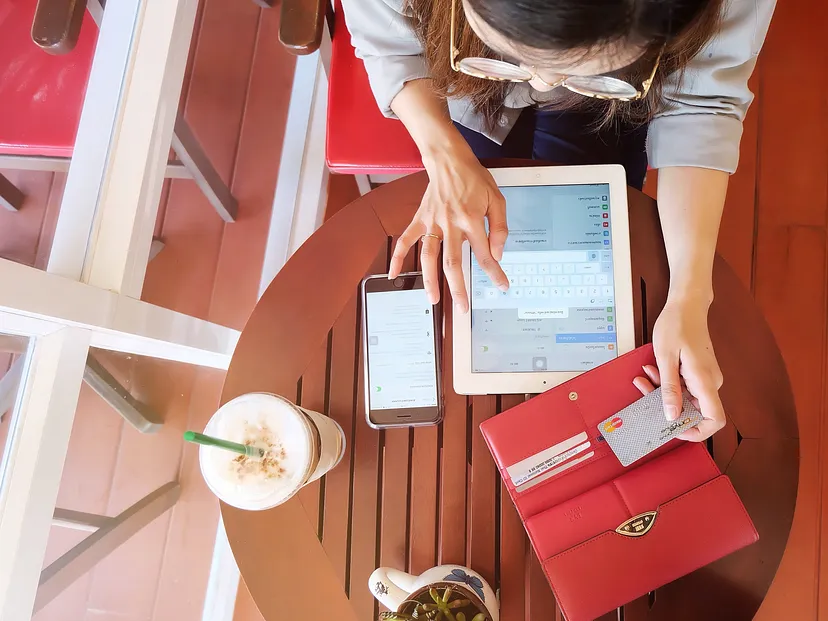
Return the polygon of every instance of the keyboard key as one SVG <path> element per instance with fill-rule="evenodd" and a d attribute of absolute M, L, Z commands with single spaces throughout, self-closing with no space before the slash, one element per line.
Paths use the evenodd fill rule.
<path fill-rule="evenodd" d="M 569 263 L 565 264 L 564 265 L 564 273 L 567 274 L 574 274 L 575 272 L 575 264 Z"/>
<path fill-rule="evenodd" d="M 523 298 L 523 289 L 519 287 L 514 287 L 516 288 L 511 288 L 509 291 L 511 297 L 516 298 Z"/>
<path fill-rule="evenodd" d="M 596 284 L 600 285 L 604 285 L 608 284 L 608 275 L 606 274 L 598 274 L 596 277 Z"/>
<path fill-rule="evenodd" d="M 563 297 L 567 297 L 569 298 L 574 297 L 574 289 L 571 287 L 565 287 L 563 290 Z"/>
<path fill-rule="evenodd" d="M 537 289 L 533 287 L 527 287 L 525 291 L 525 297 L 528 298 L 535 298 L 537 293 Z"/>
<path fill-rule="evenodd" d="M 562 297 L 563 293 L 562 289 L 558 287 L 552 287 L 550 290 L 550 296 L 554 298 L 558 298 Z"/>
<path fill-rule="evenodd" d="M 538 273 L 544 275 L 549 274 L 550 272 L 550 268 L 549 264 L 540 264 L 538 267 Z"/>
<path fill-rule="evenodd" d="M 592 273 L 592 274 L 600 272 L 600 264 L 596 262 L 597 263 L 583 263 L 577 264 L 576 268 L 576 272 L 581 274 Z"/>
<path fill-rule="evenodd" d="M 517 286 L 519 281 L 517 276 L 511 275 L 508 278 L 510 287 L 515 286 Z"/>
<path fill-rule="evenodd" d="M 537 274 L 537 265 L 533 264 L 527 264 L 525 267 L 525 273 L 528 274 L 532 275 Z"/>
<path fill-rule="evenodd" d="M 549 288 L 545 287 L 541 287 L 539 288 L 538 289 L 538 297 L 541 298 L 549 298 L 550 296 L 550 292 Z"/>
<path fill-rule="evenodd" d="M 531 277 L 527 275 L 521 275 L 523 276 L 519 276 L 519 282 L 520 286 L 527 286 L 531 284 Z"/>
<path fill-rule="evenodd" d="M 580 286 L 575 288 L 577 297 L 586 297 L 588 288 L 583 286 Z"/>
<path fill-rule="evenodd" d="M 583 283 L 583 277 L 580 275 L 575 274 L 570 277 L 570 281 L 572 285 L 582 285 Z"/>
<path fill-rule="evenodd" d="M 588 257 L 589 261 L 597 261 L 599 258 L 599 253 L 596 251 L 592 251 L 588 252 Z"/>
<path fill-rule="evenodd" d="M 611 286 L 605 286 L 603 289 L 603 295 L 606 296 L 612 296 L 613 294 L 613 287 Z"/>
<path fill-rule="evenodd" d="M 593 285 L 596 283 L 596 279 L 595 275 L 588 274 L 583 276 L 583 284 L 586 285 Z"/>
<path fill-rule="evenodd" d="M 610 263 L 601 263 L 601 272 L 606 273 L 611 273 L 612 271 L 612 264 Z"/>
<path fill-rule="evenodd" d="M 514 265 L 514 274 L 515 274 L 519 275 L 524 273 L 524 265 L 519 263 Z"/>
<path fill-rule="evenodd" d="M 489 287 L 490 288 L 486 288 L 485 293 L 485 297 L 488 299 L 495 299 L 498 297 L 498 293 L 499 293 L 498 289 Z"/>
<path fill-rule="evenodd" d="M 600 296 L 601 294 L 601 289 L 600 287 L 592 286 L 594 287 L 589 287 L 589 295 L 592 296 Z"/>
<path fill-rule="evenodd" d="M 548 275 L 544 277 L 544 284 L 548 286 L 552 286 L 557 284 L 557 276 Z"/>
<path fill-rule="evenodd" d="M 568 286 L 570 283 L 570 277 L 566 275 L 562 275 L 557 277 L 557 284 L 560 286 Z"/>
<path fill-rule="evenodd" d="M 513 269 L 513 265 L 501 265 L 501 269 L 502 269 L 504 273 L 508 275 L 512 273 Z"/>
<path fill-rule="evenodd" d="M 532 279 L 532 284 L 535 286 L 542 286 L 544 283 L 544 277 L 542 276 L 533 276 Z"/>
<path fill-rule="evenodd" d="M 558 263 L 555 263 L 550 265 L 550 273 L 553 274 L 562 274 L 563 272 L 563 268 L 562 264 Z"/>

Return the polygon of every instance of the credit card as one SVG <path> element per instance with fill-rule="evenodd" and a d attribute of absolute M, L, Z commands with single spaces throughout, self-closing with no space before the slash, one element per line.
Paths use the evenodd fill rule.
<path fill-rule="evenodd" d="M 558 443 L 507 468 L 507 473 L 516 487 L 522 485 L 552 469 L 569 459 L 588 449 L 590 445 L 586 431 Z"/>
<path fill-rule="evenodd" d="M 674 421 L 667 421 L 664 415 L 661 389 L 659 388 L 604 421 L 597 428 L 623 466 L 628 466 L 686 431 L 699 425 L 704 417 L 692 404 L 687 394 L 683 394 L 683 405 L 681 415 Z"/>

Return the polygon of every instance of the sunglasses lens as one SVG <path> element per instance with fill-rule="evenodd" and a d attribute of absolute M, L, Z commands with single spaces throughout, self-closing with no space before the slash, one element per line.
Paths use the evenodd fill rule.
<path fill-rule="evenodd" d="M 532 77 L 532 73 L 514 64 L 507 62 L 498 60 L 479 57 L 461 59 L 459 66 L 460 70 L 464 73 L 476 77 L 507 81 L 529 81 Z"/>
<path fill-rule="evenodd" d="M 628 99 L 637 96 L 637 91 L 633 86 L 626 82 L 618 79 L 606 76 L 572 76 L 566 79 L 566 85 L 577 92 L 590 96 L 594 96 L 612 99 Z"/>

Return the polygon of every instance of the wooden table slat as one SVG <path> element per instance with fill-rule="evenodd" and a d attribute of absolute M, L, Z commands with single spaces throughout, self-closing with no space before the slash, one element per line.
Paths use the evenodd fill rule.
<path fill-rule="evenodd" d="M 409 514 L 412 430 L 408 428 L 386 430 L 382 432 L 382 499 L 380 533 L 380 566 L 404 569 L 408 567 L 408 534 Z M 417 262 L 415 249 L 410 251 L 403 262 L 402 272 L 415 271 Z M 391 238 L 391 249 L 398 239 Z"/>
<path fill-rule="evenodd" d="M 326 341 L 320 348 L 303 375 L 301 385 L 301 391 L 299 395 L 298 404 L 310 410 L 321 413 L 325 412 L 328 358 L 328 342 Z M 324 503 L 321 496 L 324 487 L 321 479 L 304 486 L 298 495 L 312 523 L 317 524 L 318 537 L 322 537 L 321 509 Z"/>
<path fill-rule="evenodd" d="M 413 432 L 413 444 L 411 466 L 410 532 L 409 543 L 409 571 L 417 575 L 437 564 L 438 474 L 439 451 L 438 444 L 438 426 L 414 428 Z"/>
<path fill-rule="evenodd" d="M 496 488 L 499 484 L 499 478 L 479 426 L 483 422 L 496 414 L 496 395 L 472 396 L 472 427 L 470 431 L 472 435 L 472 459 L 468 489 L 469 529 L 467 544 L 467 553 L 470 567 L 479 572 L 490 584 L 495 585 L 496 569 Z"/>
<path fill-rule="evenodd" d="M 354 439 L 354 467 L 352 487 L 350 569 L 350 598 L 358 619 L 371 620 L 377 615 L 377 604 L 368 588 L 368 579 L 376 567 L 379 555 L 377 547 L 378 533 L 378 504 L 382 486 L 380 467 L 381 452 L 380 433 L 365 424 L 364 382 L 362 372 L 357 372 L 356 424 Z M 387 264 L 387 246 L 377 257 L 371 266 L 369 273 L 382 273 Z M 357 369 L 363 369 L 363 355 L 360 346 Z M 360 325 L 357 333 L 361 333 Z"/>
<path fill-rule="evenodd" d="M 452 306 L 445 303 L 444 308 L 443 382 L 444 406 L 444 420 L 442 424 L 442 444 L 440 448 L 440 510 L 438 552 L 438 563 L 466 565 L 467 479 L 468 424 L 467 407 L 467 397 L 456 394 L 453 387 L 452 352 Z M 448 287 L 443 287 L 443 296 L 449 296 Z"/>
<path fill-rule="evenodd" d="M 529 558 L 528 565 L 528 579 L 526 583 L 526 621 L 554 620 L 559 621 L 563 618 L 558 608 L 552 591 L 548 583 L 537 558 L 532 550 L 528 549 L 527 554 Z"/>
<path fill-rule="evenodd" d="M 526 554 L 532 553 L 524 527 L 503 482 L 501 480 L 500 503 L 499 507 L 500 515 L 500 559 L 499 581 L 501 612 L 501 621 L 522 621 L 526 620 L 525 590 L 526 578 Z M 523 402 L 525 398 L 523 395 L 503 395 L 500 399 L 499 411 L 503 412 Z"/>
<path fill-rule="evenodd" d="M 328 409 L 328 415 L 342 427 L 346 438 L 346 452 L 341 463 L 326 476 L 326 488 L 324 502 L 323 546 L 336 572 L 345 588 L 348 571 L 348 543 L 350 524 L 350 512 L 354 429 L 359 422 L 355 415 L 355 400 L 356 374 L 362 371 L 357 365 L 357 290 L 334 325 L 332 330 Z M 357 587 L 362 590 L 363 585 Z"/>

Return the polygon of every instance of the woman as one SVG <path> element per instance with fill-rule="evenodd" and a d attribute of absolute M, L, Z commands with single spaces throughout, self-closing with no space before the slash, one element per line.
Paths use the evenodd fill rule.
<path fill-rule="evenodd" d="M 422 239 L 421 260 L 427 292 L 434 303 L 439 299 L 438 258 L 443 243 L 443 270 L 458 312 L 469 309 L 461 269 L 461 244 L 467 238 L 478 261 L 496 285 L 505 290 L 509 282 L 498 264 L 507 235 L 505 203 L 492 178 L 477 158 L 519 155 L 563 163 L 624 163 L 630 184 L 641 187 L 647 164 L 659 170 L 659 209 L 671 274 L 668 300 L 656 324 L 653 337 L 658 367 L 638 383 L 661 382 L 667 419 L 674 420 L 680 412 L 682 383 L 697 400 L 706 421 L 684 439 L 704 440 L 726 424 L 718 391 L 723 380 L 710 341 L 706 316 L 712 299 L 712 266 L 729 174 L 736 170 L 743 118 L 753 97 L 747 86 L 773 12 L 774 0 L 343 0 L 345 15 L 359 57 L 363 58 L 380 110 L 402 120 L 421 152 L 430 182 L 415 218 L 396 244 L 389 275 L 395 277 L 409 248 Z"/>

